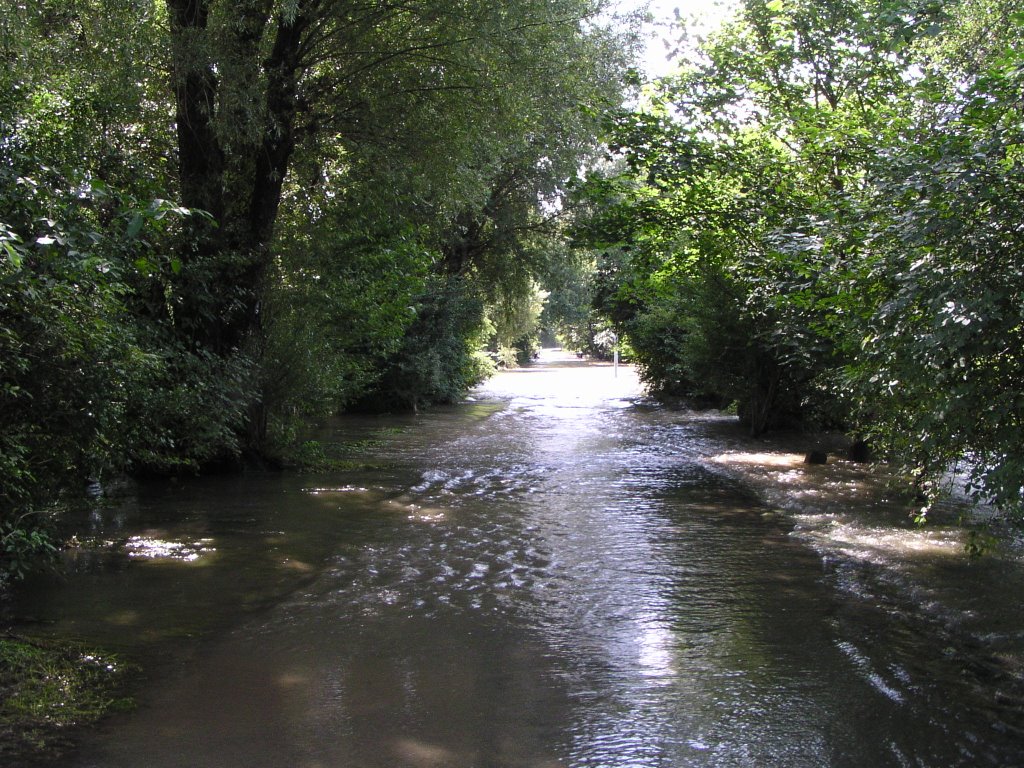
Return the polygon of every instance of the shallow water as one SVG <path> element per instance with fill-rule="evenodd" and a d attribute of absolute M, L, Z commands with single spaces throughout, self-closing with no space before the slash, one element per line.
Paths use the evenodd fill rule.
<path fill-rule="evenodd" d="M 499 376 L 463 405 L 411 417 L 340 420 L 322 435 L 324 441 L 362 442 L 367 469 L 333 475 L 204 479 L 143 489 L 126 504 L 93 519 L 89 538 L 118 542 L 116 554 L 81 550 L 62 584 L 39 583 L 20 608 L 38 631 L 81 636 L 139 659 L 154 672 L 136 713 L 114 719 L 88 739 L 74 765 L 91 768 L 141 766 L 296 767 L 457 766 L 927 766 L 1024 764 L 1018 660 L 1024 640 L 1019 557 L 1009 551 L 971 563 L 952 528 L 916 531 L 884 503 L 854 504 L 878 492 L 834 467 L 793 492 L 805 501 L 779 513 L 722 462 L 724 421 L 657 408 L 643 399 L 632 371 L 551 357 L 540 366 Z"/>

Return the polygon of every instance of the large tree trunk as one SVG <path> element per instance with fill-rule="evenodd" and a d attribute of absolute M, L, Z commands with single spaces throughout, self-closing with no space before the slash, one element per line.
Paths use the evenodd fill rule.
<path fill-rule="evenodd" d="M 238 0 L 231 5 L 232 22 L 215 31 L 210 28 L 212 0 L 166 0 L 170 18 L 180 191 L 183 205 L 207 212 L 212 220 L 197 219 L 182 248 L 174 324 L 186 345 L 226 356 L 243 351 L 258 360 L 262 346 L 261 306 L 271 259 L 270 245 L 295 142 L 295 123 L 298 110 L 297 92 L 303 39 L 315 0 L 300 4 L 296 13 L 281 16 L 271 25 L 272 0 Z M 247 451 L 255 450 L 265 437 L 265 414 L 257 399 L 242 430 Z M 265 37 L 272 29 L 273 41 Z"/>
<path fill-rule="evenodd" d="M 212 62 L 208 57 L 209 43 L 208 36 L 209 0 L 167 0 L 172 32 L 173 79 L 181 201 L 185 206 L 206 211 L 217 221 L 223 216 L 223 186 L 224 158 L 214 125 L 218 85 Z"/>
<path fill-rule="evenodd" d="M 285 179 L 295 144 L 295 123 L 298 107 L 298 78 L 302 37 L 308 25 L 308 18 L 299 13 L 291 20 L 279 19 L 271 55 L 265 63 L 266 75 L 266 115 L 267 123 L 264 127 L 262 145 L 257 155 L 248 215 L 250 234 L 254 244 L 266 245 L 272 236 Z"/>

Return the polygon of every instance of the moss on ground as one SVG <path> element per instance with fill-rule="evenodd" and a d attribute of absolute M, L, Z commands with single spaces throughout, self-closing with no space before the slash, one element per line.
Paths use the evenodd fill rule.
<path fill-rule="evenodd" d="M 71 746 L 73 733 L 80 728 L 94 723 L 109 713 L 130 708 L 133 701 L 124 695 L 130 669 L 113 655 L 100 654 L 77 645 L 7 636 L 0 636 L 0 765 L 25 765 L 54 761 Z"/>

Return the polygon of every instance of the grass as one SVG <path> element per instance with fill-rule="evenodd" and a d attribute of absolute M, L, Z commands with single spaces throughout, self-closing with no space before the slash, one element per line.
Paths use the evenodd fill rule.
<path fill-rule="evenodd" d="M 0 637 L 0 764 L 21 764 L 56 759 L 69 747 L 73 730 L 94 723 L 109 713 L 131 708 L 132 702 L 123 692 L 130 669 L 114 656 L 97 654 L 80 646 L 9 636 Z"/>

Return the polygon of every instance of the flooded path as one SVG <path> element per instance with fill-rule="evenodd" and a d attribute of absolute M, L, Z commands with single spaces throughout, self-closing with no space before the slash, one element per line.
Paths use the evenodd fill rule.
<path fill-rule="evenodd" d="M 411 417 L 340 420 L 322 439 L 362 445 L 357 469 L 332 474 L 209 479 L 151 488 L 118 512 L 94 519 L 94 535 L 122 541 L 118 556 L 80 554 L 63 586 L 41 584 L 20 609 L 46 631 L 87 637 L 144 660 L 155 682 L 134 713 L 114 719 L 88 741 L 73 765 L 79 768 L 191 767 L 400 768 L 597 768 L 711 766 L 963 766 L 1024 764 L 1024 714 L 1019 683 L 1024 631 L 1020 554 L 1005 550 L 977 563 L 964 558 L 957 532 L 937 526 L 922 534 L 881 503 L 857 511 L 854 497 L 876 495 L 841 466 L 775 500 L 745 481 L 737 466 L 750 458 L 724 420 L 671 411 L 644 401 L 631 371 L 553 357 L 532 368 L 500 375 L 462 405 Z"/>

